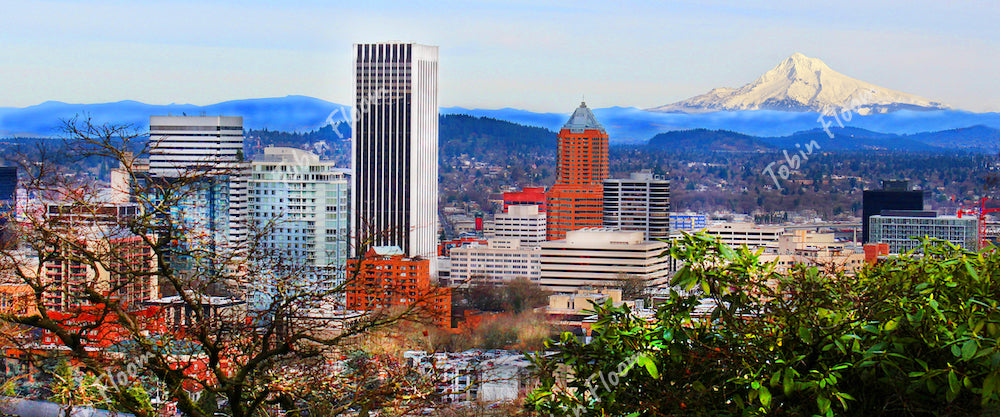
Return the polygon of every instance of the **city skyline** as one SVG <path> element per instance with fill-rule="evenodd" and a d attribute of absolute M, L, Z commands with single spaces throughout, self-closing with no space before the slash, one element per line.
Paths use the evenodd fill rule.
<path fill-rule="evenodd" d="M 717 87 L 739 87 L 796 51 L 818 58 L 847 75 L 885 87 L 938 100 L 960 110 L 1000 112 L 1000 86 L 992 82 L 991 69 L 1000 66 L 1000 34 L 991 27 L 1000 15 L 1000 5 L 981 4 L 958 7 L 932 2 L 870 4 L 850 1 L 831 4 L 802 4 L 780 1 L 757 6 L 730 2 L 642 4 L 500 2 L 411 4 L 394 1 L 333 5 L 313 1 L 291 5 L 267 1 L 190 3 L 96 1 L 92 2 L 18 2 L 0 20 L 4 27 L 0 57 L 7 65 L 0 72 L 1 107 L 25 107 L 51 100 L 75 103 L 93 103 L 135 100 L 153 104 L 188 103 L 201 105 L 236 99 L 306 95 L 344 104 L 351 100 L 349 63 L 351 44 L 397 40 L 442 46 L 441 105 L 475 108 L 511 107 L 555 113 L 584 94 L 595 107 L 630 106 L 645 108 L 679 101 Z M 580 58 L 592 63 L 584 67 L 567 65 Z"/>

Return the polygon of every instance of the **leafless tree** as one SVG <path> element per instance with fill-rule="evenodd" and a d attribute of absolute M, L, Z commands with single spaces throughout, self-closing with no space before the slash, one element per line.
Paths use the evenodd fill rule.
<path fill-rule="evenodd" d="M 24 157 L 16 159 L 22 171 L 22 184 L 32 196 L 60 202 L 57 210 L 30 209 L 15 230 L 19 243 L 0 250 L 0 276 L 9 284 L 27 286 L 29 309 L 0 312 L 0 325 L 29 332 L 5 332 L 5 353 L 37 365 L 51 359 L 66 359 L 102 384 L 102 392 L 116 408 L 142 416 L 157 415 L 141 386 L 152 387 L 187 416 L 211 416 L 219 405 L 227 415 L 235 417 L 266 415 L 280 409 L 292 417 L 325 403 L 324 414 L 348 413 L 405 397 L 422 406 L 429 401 L 423 385 L 381 381 L 369 373 L 339 373 L 356 337 L 403 320 L 419 319 L 427 314 L 418 303 L 406 307 L 349 314 L 340 309 L 345 286 L 359 271 L 347 271 L 346 278 L 334 280 L 328 275 L 311 273 L 308 265 L 260 243 L 260 237 L 273 232 L 278 221 L 252 225 L 247 241 L 222 244 L 189 214 L 180 209 L 237 171 L 193 168 L 173 179 L 151 177 L 136 158 L 150 147 L 142 134 L 129 126 L 93 123 L 90 119 L 74 119 L 63 123 L 66 136 L 58 155 L 82 158 L 105 157 L 120 165 L 135 212 L 107 215 L 102 195 L 108 191 L 65 170 L 66 165 Z M 173 303 L 151 306 L 137 302 L 144 290 L 175 295 Z M 63 265 L 82 274 L 54 277 L 50 265 Z"/>
<path fill-rule="evenodd" d="M 613 288 L 622 290 L 622 299 L 627 300 L 646 299 L 649 295 L 649 286 L 647 281 L 643 278 L 634 274 L 624 273 L 625 272 L 617 274 L 617 279 Z"/>

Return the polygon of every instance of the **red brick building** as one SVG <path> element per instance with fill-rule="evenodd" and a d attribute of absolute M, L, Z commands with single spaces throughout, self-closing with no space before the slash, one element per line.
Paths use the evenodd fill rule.
<path fill-rule="evenodd" d="M 348 282 L 346 286 L 346 309 L 367 311 L 419 304 L 427 313 L 428 317 L 446 329 L 451 329 L 451 289 L 438 287 L 430 283 L 429 260 L 405 258 L 401 249 L 391 246 L 371 247 L 362 260 L 354 259 L 348 260 Z"/>
<path fill-rule="evenodd" d="M 566 232 L 586 227 L 601 227 L 603 222 L 603 181 L 609 177 L 609 165 L 608 154 L 609 136 L 585 103 L 582 103 L 559 132 L 557 143 L 557 175 L 556 184 L 548 190 L 546 197 L 547 203 L 547 240 L 565 239 Z"/>

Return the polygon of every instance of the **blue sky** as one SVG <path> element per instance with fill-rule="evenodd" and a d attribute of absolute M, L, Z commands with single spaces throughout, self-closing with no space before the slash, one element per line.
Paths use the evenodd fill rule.
<path fill-rule="evenodd" d="M 515 107 L 536 111 L 570 112 L 584 93 L 593 107 L 627 106 L 650 107 L 678 101 L 719 86 L 742 86 L 796 51 L 823 60 L 836 71 L 884 87 L 915 94 L 971 111 L 1000 111 L 1000 29 L 1000 2 L 880 1 L 839 0 L 810 3 L 783 0 L 760 3 L 744 1 L 614 2 L 492 1 L 308 1 L 286 2 L 255 0 L 229 1 L 0 1 L 0 107 L 22 107 L 50 100 L 78 103 L 136 100 L 153 104 L 188 103 L 203 105 L 228 100 L 301 94 L 341 103 L 350 101 L 350 44 L 401 39 L 440 46 L 440 105 L 479 108 Z"/>

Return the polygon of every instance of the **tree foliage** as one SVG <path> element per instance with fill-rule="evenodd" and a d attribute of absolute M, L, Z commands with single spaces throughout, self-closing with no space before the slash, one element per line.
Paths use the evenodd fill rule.
<path fill-rule="evenodd" d="M 552 415 L 804 415 L 996 415 L 1000 401 L 1000 256 L 997 252 L 969 253 L 944 242 L 925 242 L 924 256 L 909 254 L 869 267 L 853 275 L 827 273 L 802 266 L 782 275 L 775 272 L 775 264 L 761 264 L 757 253 L 728 247 L 707 235 L 686 235 L 670 253 L 687 264 L 675 277 L 672 284 L 690 292 L 673 292 L 652 320 L 640 319 L 625 306 L 596 305 L 595 341 L 585 345 L 567 334 L 550 344 L 555 354 L 533 358 L 542 382 L 528 399 L 528 408 Z"/>

